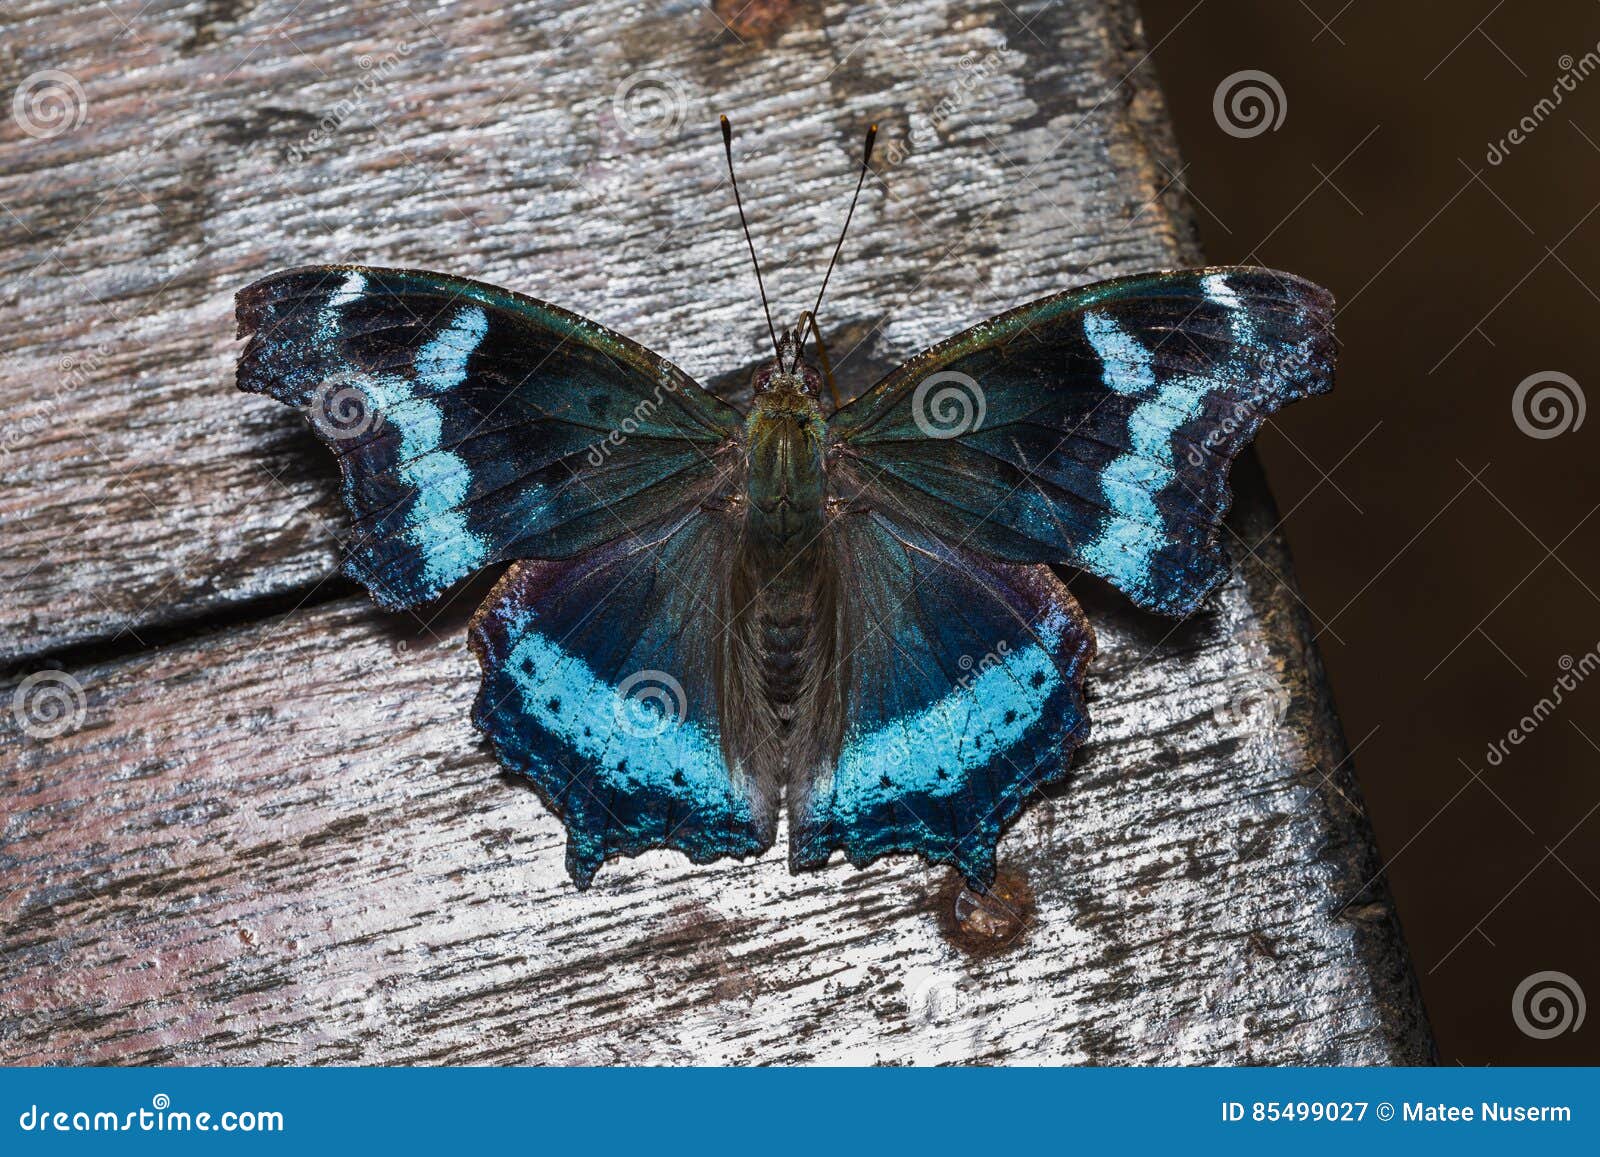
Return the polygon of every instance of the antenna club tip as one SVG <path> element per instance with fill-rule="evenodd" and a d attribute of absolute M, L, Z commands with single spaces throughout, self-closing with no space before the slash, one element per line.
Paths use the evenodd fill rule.
<path fill-rule="evenodd" d="M 724 114 L 719 117 L 721 130 L 725 143 L 731 144 L 731 124 L 728 117 Z"/>
<path fill-rule="evenodd" d="M 878 125 L 873 122 L 870 126 L 866 135 L 863 157 L 863 165 L 867 164 L 870 160 L 878 130 Z"/>

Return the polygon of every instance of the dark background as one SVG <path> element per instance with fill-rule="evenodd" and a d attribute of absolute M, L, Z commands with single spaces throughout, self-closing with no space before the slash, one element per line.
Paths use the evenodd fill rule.
<path fill-rule="evenodd" d="M 1545 969 L 1567 973 L 1589 997 L 1600 997 L 1600 677 L 1596 670 L 1495 767 L 1487 750 L 1600 645 L 1600 493 L 1595 466 L 1600 414 L 1556 437 L 1532 438 L 1513 419 L 1513 393 L 1532 374 L 1559 370 L 1600 404 L 1600 375 L 1593 366 L 1600 311 L 1600 66 L 1600 16 L 1595 1 L 1376 3 L 1371 0 L 1142 0 L 1149 36 L 1187 167 L 1181 172 L 1211 261 L 1261 263 L 1298 272 L 1331 288 L 1340 303 L 1341 368 L 1334 396 L 1282 414 L 1260 442 L 1341 714 L 1445 1064 L 1536 1064 L 1600 1062 L 1600 1020 L 1546 1040 L 1525 1035 L 1510 1013 L 1521 980 Z M 1270 73 L 1284 92 L 1279 127 L 1247 138 L 1225 132 L 1212 108 L 1217 87 L 1241 69 Z M 1530 115 L 1535 128 L 1493 164 L 1488 149 Z M 1573 88 L 1552 111 L 1534 111 L 1565 74 Z"/>

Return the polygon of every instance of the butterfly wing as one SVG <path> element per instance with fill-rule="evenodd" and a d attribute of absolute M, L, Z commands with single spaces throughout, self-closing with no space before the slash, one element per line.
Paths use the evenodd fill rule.
<path fill-rule="evenodd" d="M 1106 282 L 1049 297 L 999 316 L 916 356 L 830 419 L 832 473 L 841 496 L 870 494 L 875 504 L 956 544 L 1008 561 L 1070 563 L 1105 578 L 1146 609 L 1177 616 L 1190 613 L 1226 574 L 1226 558 L 1216 538 L 1230 499 L 1227 469 L 1266 417 L 1287 403 L 1331 389 L 1334 355 L 1331 296 L 1294 275 L 1242 267 L 1143 275 Z"/>
<path fill-rule="evenodd" d="M 718 723 L 731 554 L 737 544 L 739 521 L 724 508 L 702 507 L 569 560 L 520 562 L 509 570 L 476 615 L 468 636 L 484 672 L 473 721 L 491 740 L 504 767 L 530 778 L 569 830 L 567 869 L 583 888 L 606 859 L 660 847 L 678 848 L 697 862 L 757 854 L 772 846 L 776 827 L 776 790 L 728 766 Z"/>
<path fill-rule="evenodd" d="M 830 550 L 843 592 L 838 674 L 846 693 L 845 730 L 837 761 L 789 790 L 791 861 L 798 868 L 820 865 L 838 847 L 859 867 L 890 852 L 911 852 L 954 866 L 985 887 L 993 881 L 998 837 L 1033 792 L 1063 775 L 1072 752 L 1088 734 L 1082 682 L 1095 647 L 1092 632 L 1076 602 L 1047 566 L 1010 564 L 959 550 L 869 504 L 836 515 L 829 529 Z"/>
<path fill-rule="evenodd" d="M 237 367 L 239 387 L 306 410 L 318 435 L 338 456 L 355 535 L 344 568 L 388 609 L 418 605 L 484 565 L 521 557 L 567 558 L 681 509 L 707 494 L 725 470 L 741 420 L 735 410 L 703 391 L 684 372 L 629 340 L 559 308 L 482 283 L 417 271 L 330 265 L 285 271 L 252 284 L 237 297 L 238 335 L 250 338 Z"/>

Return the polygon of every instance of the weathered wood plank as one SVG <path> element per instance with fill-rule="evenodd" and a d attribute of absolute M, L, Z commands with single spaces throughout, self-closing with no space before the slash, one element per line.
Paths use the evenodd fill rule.
<path fill-rule="evenodd" d="M 1211 611 L 1174 633 L 1091 584 L 1083 593 L 1102 645 L 1091 679 L 1096 735 L 1071 780 L 1029 809 L 1001 846 L 1007 901 L 1027 915 L 1019 934 L 985 939 L 983 913 L 955 920 L 955 883 L 913 861 L 789 877 L 778 852 L 750 865 L 697 869 L 664 852 L 606 868 L 591 893 L 575 894 L 562 872 L 562 831 L 528 791 L 500 776 L 466 720 L 477 677 L 459 635 L 468 597 L 426 628 L 351 599 L 64 673 L 84 699 L 60 735 L 42 708 L 49 681 L 0 684 L 0 1059 L 20 1061 L 613 1060 L 1421 1061 L 1430 1055 L 1426 1028 L 1356 795 L 1263 486 L 1247 468 L 1232 528 L 1257 550 Z M 1159 199 L 1172 149 L 1127 4 L 761 5 L 738 19 L 743 44 L 700 5 L 462 3 L 441 8 L 168 4 L 77 7 L 44 0 L 0 13 L 10 75 L 65 67 L 84 84 L 89 122 L 41 141 L 0 125 L 0 404 L 6 407 L 0 654 L 15 657 L 185 619 L 260 596 L 309 597 L 334 564 L 339 526 L 329 469 L 292 414 L 232 393 L 231 292 L 273 266 L 339 258 L 451 268 L 556 299 L 645 340 L 702 378 L 725 383 L 760 350 L 761 332 L 718 164 L 714 112 L 738 112 L 750 201 L 776 298 L 797 308 L 821 276 L 864 122 L 884 125 L 880 166 L 831 302 L 854 380 L 979 316 L 1074 280 L 1194 260 L 1180 208 Z M 643 74 L 682 108 L 657 136 L 627 131 L 627 84 Z M 356 94 L 325 145 L 308 144 L 317 119 Z"/>
<path fill-rule="evenodd" d="M 751 864 L 697 868 L 666 852 L 606 866 L 590 893 L 576 893 L 563 871 L 563 831 L 529 792 L 500 776 L 467 720 L 476 670 L 457 633 L 413 637 L 357 599 L 81 672 L 82 726 L 53 739 L 28 737 L 14 716 L 0 718 L 8 817 L 0 860 L 0 1039 L 10 1062 L 459 1061 L 584 1062 L 906 1061 L 1390 1063 L 1426 1061 L 1429 1043 L 1391 912 L 1381 891 L 1345 908 L 1376 872 L 1354 786 L 1317 683 L 1305 625 L 1277 578 L 1288 562 L 1270 541 L 1206 614 L 1174 633 L 1100 590 L 1084 591 L 1103 648 L 1090 682 L 1096 733 L 1071 781 L 1029 808 L 1002 844 L 1002 887 L 1028 919 L 1019 934 L 997 945 L 954 928 L 950 876 L 902 857 L 861 872 L 843 866 L 791 877 L 780 849 Z M 1233 525 L 1252 544 L 1273 524 L 1270 504 L 1252 499 Z"/>
<path fill-rule="evenodd" d="M 1122 79 L 1143 52 L 1124 6 L 1081 3 L 776 4 L 743 15 L 744 42 L 702 3 L 471 3 L 363 6 L 282 0 L 249 4 L 33 1 L 0 10 L 8 80 L 64 69 L 81 85 L 85 123 L 55 136 L 31 137 L 14 117 L 0 123 L 0 412 L 5 412 L 0 661 L 309 587 L 336 568 L 341 520 L 327 463 L 293 413 L 233 391 L 232 293 L 255 277 L 283 266 L 340 259 L 450 269 L 555 300 L 644 341 L 705 381 L 751 361 L 765 340 L 723 170 L 715 113 L 736 116 L 749 206 L 776 302 L 792 315 L 813 295 L 834 240 L 865 123 L 883 125 L 878 167 L 830 294 L 830 320 L 883 357 L 902 356 L 987 314 L 1076 281 L 1174 263 L 1179 229 L 1154 198 L 1170 181 L 1155 159 L 1170 146 L 1146 71 Z"/>

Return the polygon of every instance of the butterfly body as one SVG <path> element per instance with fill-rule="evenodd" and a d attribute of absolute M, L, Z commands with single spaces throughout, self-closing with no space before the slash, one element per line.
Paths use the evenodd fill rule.
<path fill-rule="evenodd" d="M 328 265 L 273 274 L 239 293 L 240 387 L 301 408 L 338 457 L 353 535 L 345 567 L 387 608 L 417 607 L 481 567 L 511 563 L 468 631 L 484 677 L 473 715 L 504 767 L 531 780 L 568 830 L 567 869 L 582 887 L 609 858 L 672 847 L 699 863 L 771 848 L 785 812 L 792 868 L 907 852 L 956 867 L 981 886 L 993 879 L 999 836 L 1039 788 L 1060 780 L 1089 727 L 1083 689 L 1094 633 L 1054 566 L 1079 568 L 1112 583 L 1143 609 L 1175 617 L 1193 613 L 1229 573 L 1222 537 L 1229 465 L 1277 408 L 1332 388 L 1332 298 L 1302 278 L 1246 266 L 1153 273 L 1098 283 L 1022 305 L 918 354 L 855 400 L 824 414 L 817 370 L 784 351 L 755 373 L 753 403 L 742 413 L 642 346 L 563 309 L 476 281 L 413 270 Z M 339 427 L 339 401 L 353 401 L 359 419 Z"/>
<path fill-rule="evenodd" d="M 840 713 L 836 701 L 837 679 L 831 665 L 837 627 L 837 579 L 825 535 L 827 484 L 825 465 L 827 430 L 819 402 L 820 375 L 812 364 L 791 362 L 792 341 L 782 343 L 778 358 L 752 375 L 753 400 L 746 424 L 746 500 L 729 601 L 736 610 L 727 635 L 733 668 L 747 684 L 722 690 L 724 704 L 753 696 L 750 721 L 739 721 L 725 733 L 747 737 L 745 744 L 728 748 L 730 756 L 758 768 L 778 788 L 837 750 Z"/>

